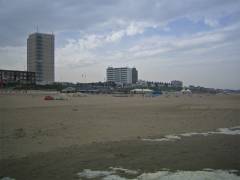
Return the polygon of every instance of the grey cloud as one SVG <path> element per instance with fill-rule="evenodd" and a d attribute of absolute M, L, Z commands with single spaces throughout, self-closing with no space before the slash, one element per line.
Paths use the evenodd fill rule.
<path fill-rule="evenodd" d="M 239 88 L 239 78 L 238 80 L 239 68 L 240 24 L 237 24 L 240 17 L 240 0 L 234 0 L 124 0 L 40 0 L 0 0 L 0 64 L 1 68 L 12 69 L 25 69 L 26 59 L 26 40 L 28 33 L 33 32 L 37 24 L 41 32 L 49 32 L 53 31 L 56 35 L 56 44 L 62 41 L 58 38 L 65 38 L 64 44 L 56 48 L 56 76 L 57 80 L 75 81 L 80 80 L 78 76 L 83 71 L 88 72 L 89 81 L 104 80 L 105 70 L 106 65 L 135 65 L 139 70 L 142 79 L 159 80 L 165 81 L 163 77 L 176 79 L 176 76 L 186 82 L 194 82 L 194 76 L 198 71 L 201 76 L 201 69 L 205 72 L 203 77 L 195 77 L 195 80 L 199 82 L 206 82 L 206 85 Z M 214 27 L 211 30 L 179 37 L 173 34 L 170 36 L 164 36 L 156 33 L 149 36 L 144 35 L 137 39 L 131 44 L 127 44 L 116 46 L 116 42 L 122 39 L 126 39 L 132 34 L 137 34 L 143 32 L 145 27 L 152 27 L 156 24 L 164 25 L 180 17 L 186 17 L 194 21 L 204 20 L 205 23 Z M 218 26 L 218 18 L 234 14 L 234 20 L 229 24 Z M 129 32 L 128 29 L 132 22 L 136 27 Z M 214 78 L 219 78 L 219 83 L 214 85 Z M 212 81 L 208 79 L 207 76 L 212 77 Z M 70 34 L 73 37 L 66 37 Z M 72 44 L 68 39 L 73 40 Z M 107 48 L 113 45 L 113 48 Z"/>
<path fill-rule="evenodd" d="M 38 1 L 30 0 L 13 1 L 3 0 L 0 3 L 0 33 L 5 35 L 1 37 L 0 46 L 15 45 L 21 45 L 25 44 L 27 34 L 35 30 L 34 27 L 39 26 L 40 31 L 49 32 L 55 32 L 71 30 L 80 30 L 85 31 L 89 29 L 95 29 L 111 19 L 120 19 L 142 21 L 167 22 L 175 18 L 183 16 L 188 16 L 192 18 L 213 17 L 226 13 L 239 12 L 240 1 L 234 0 L 210 0 L 212 1 L 204 0 L 195 1 L 189 0 L 178 1 L 160 0 L 123 0 L 119 1 L 111 0 L 52 0 L 51 1 L 45 0 Z"/>

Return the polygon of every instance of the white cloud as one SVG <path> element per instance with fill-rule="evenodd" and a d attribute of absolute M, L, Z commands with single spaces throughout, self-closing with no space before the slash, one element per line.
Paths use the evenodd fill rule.
<path fill-rule="evenodd" d="M 82 66 L 91 65 L 99 62 L 99 58 L 102 59 L 110 59 L 107 57 L 101 57 L 101 54 L 97 54 L 93 51 L 99 48 L 103 47 L 108 44 L 114 43 L 121 40 L 123 38 L 127 36 L 132 36 L 143 33 L 147 27 L 155 27 L 157 26 L 151 23 L 141 22 L 132 22 L 120 21 L 122 26 L 123 24 L 124 26 L 123 28 L 117 31 L 114 31 L 108 34 L 86 34 L 82 37 L 77 40 L 72 39 L 68 40 L 67 44 L 63 47 L 57 49 L 56 57 L 57 61 L 56 65 L 60 67 L 63 66 L 77 67 Z M 119 53 L 114 55 L 117 61 L 116 55 L 118 57 L 119 57 Z"/>
<path fill-rule="evenodd" d="M 129 23 L 131 24 L 127 27 L 126 31 L 126 35 L 130 36 L 138 34 L 142 34 L 143 33 L 145 28 L 149 26 L 153 26 L 147 23 Z"/>
<path fill-rule="evenodd" d="M 47 0 L 37 1 L 24 0 L 20 1 L 15 0 L 11 1 L 0 1 L 0 33 L 6 36 L 1 37 L 0 46 L 23 45 L 25 42 L 26 35 L 33 30 L 37 23 L 41 31 L 48 32 L 55 31 L 78 31 L 80 30 L 86 32 L 90 30 L 96 31 L 100 28 L 115 23 L 115 28 L 118 28 L 125 24 L 125 21 L 136 22 L 151 22 L 165 24 L 175 19 L 182 17 L 186 17 L 196 21 L 204 19 L 207 24 L 211 26 L 216 26 L 220 17 L 239 13 L 240 1 L 232 0 L 199 0 L 195 1 L 189 0 L 184 0 L 180 1 L 176 0 L 172 1 L 166 0 L 152 0 L 150 4 L 148 0 L 133 0 L 130 2 L 127 0 L 116 1 L 112 0 L 93 0 L 90 2 L 87 0 L 78 1 L 72 0 L 67 1 L 63 0 L 53 0 L 49 3 Z M 134 24 L 128 28 L 128 34 L 142 32 L 141 27 L 137 26 Z M 117 29 L 113 29 L 115 32 Z"/>
<path fill-rule="evenodd" d="M 193 58 L 195 53 L 199 52 L 203 53 L 224 45 L 229 45 L 229 43 L 232 43 L 232 37 L 236 32 L 240 30 L 240 26 L 232 26 L 221 28 L 208 32 L 197 33 L 195 34 L 182 37 L 176 37 L 172 36 L 168 37 L 160 36 L 147 37 L 134 46 L 128 50 L 132 55 L 139 58 L 142 57 L 147 58 L 148 56 L 159 55 L 169 53 L 170 57 L 172 52 L 178 52 L 179 55 L 183 54 L 187 51 Z"/>
<path fill-rule="evenodd" d="M 112 32 L 111 35 L 106 36 L 106 41 L 109 42 L 114 42 L 119 40 L 123 38 L 125 34 L 124 30 L 119 30 L 121 31 Z"/>
<path fill-rule="evenodd" d="M 205 24 L 209 25 L 211 27 L 217 27 L 219 24 L 218 20 L 214 19 L 206 19 L 208 18 L 204 19 Z"/>

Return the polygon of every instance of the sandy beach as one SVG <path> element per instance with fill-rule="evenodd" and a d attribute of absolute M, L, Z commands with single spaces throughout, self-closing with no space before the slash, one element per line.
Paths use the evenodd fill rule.
<path fill-rule="evenodd" d="M 188 137 L 183 137 L 179 140 L 161 141 L 142 141 L 146 139 L 162 138 L 167 135 L 174 135 L 192 132 L 197 133 L 216 131 L 220 128 L 240 127 L 240 95 L 204 95 L 200 94 L 188 95 L 164 95 L 152 98 L 148 97 L 113 97 L 109 95 L 89 95 L 85 97 L 78 97 L 66 96 L 65 100 L 44 101 L 44 94 L 38 93 L 29 93 L 25 94 L 17 93 L 12 95 L 6 94 L 0 95 L 0 113 L 1 133 L 0 137 L 1 147 L 1 164 L 0 177 L 11 177 L 17 179 L 78 179 L 75 174 L 85 169 L 106 169 L 110 167 L 122 167 L 132 169 L 138 169 L 143 172 L 151 172 L 166 168 L 173 170 L 200 170 L 205 168 L 220 169 L 231 169 L 240 170 L 240 135 L 212 134 L 208 136 L 199 135 Z"/>

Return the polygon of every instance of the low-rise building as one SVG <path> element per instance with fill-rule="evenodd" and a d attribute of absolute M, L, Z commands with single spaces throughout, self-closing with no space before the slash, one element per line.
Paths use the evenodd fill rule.
<path fill-rule="evenodd" d="M 32 85 L 36 83 L 35 74 L 35 72 L 24 71 L 10 70 L 0 70 L 0 83 L 1 85 L 6 84 L 27 84 Z"/>
<path fill-rule="evenodd" d="M 172 80 L 170 84 L 171 84 L 172 87 L 182 87 L 183 86 L 183 82 L 178 80 Z"/>

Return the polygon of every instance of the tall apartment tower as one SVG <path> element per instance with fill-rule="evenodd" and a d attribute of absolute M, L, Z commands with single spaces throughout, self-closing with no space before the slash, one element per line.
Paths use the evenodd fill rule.
<path fill-rule="evenodd" d="M 39 84 L 49 84 L 54 82 L 54 35 L 52 34 L 37 33 L 39 32 L 31 34 L 30 34 L 27 40 L 27 70 L 33 72 L 35 72 L 36 78 L 36 82 Z"/>
<path fill-rule="evenodd" d="M 121 67 L 119 68 L 108 67 L 106 71 L 107 76 L 107 80 L 108 82 L 112 82 L 126 84 L 135 84 L 138 80 L 138 74 L 136 68 Z"/>

